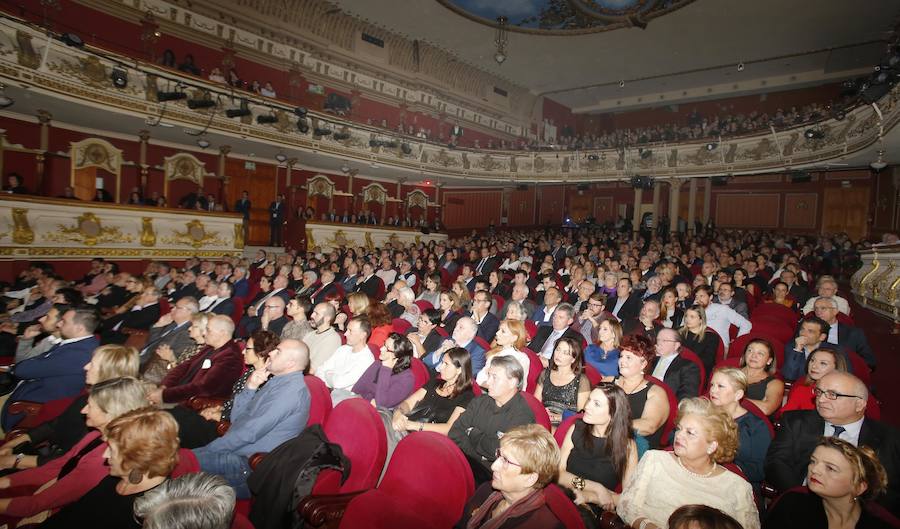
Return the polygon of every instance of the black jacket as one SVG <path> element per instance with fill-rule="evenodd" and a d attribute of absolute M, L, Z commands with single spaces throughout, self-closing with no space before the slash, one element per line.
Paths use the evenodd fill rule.
<path fill-rule="evenodd" d="M 678 400 L 699 396 L 700 386 L 700 369 L 696 364 L 684 358 L 679 354 L 672 362 L 666 371 L 663 382 L 671 388 L 675 393 Z"/>
<path fill-rule="evenodd" d="M 825 422 L 816 410 L 787 411 L 783 416 L 782 424 L 770 446 L 766 456 L 765 469 L 766 481 L 778 490 L 783 491 L 803 484 L 805 478 L 810 457 L 815 447 L 824 434 Z M 859 436 L 859 445 L 872 447 L 889 476 L 887 492 L 875 500 L 891 512 L 900 512 L 900 484 L 897 478 L 900 474 L 900 432 L 887 424 L 865 418 Z"/>
<path fill-rule="evenodd" d="M 632 292 L 627 299 L 616 315 L 619 320 L 622 321 L 638 317 L 642 305 L 640 292 Z M 607 301 L 606 307 L 611 313 L 614 310 L 618 301 L 618 298 L 612 298 Z"/>
<path fill-rule="evenodd" d="M 543 325 L 539 326 L 535 335 L 531 342 L 528 344 L 528 348 L 537 354 L 540 355 L 543 348 L 547 340 L 553 332 L 553 327 L 549 325 Z M 570 327 L 566 329 L 561 338 L 569 338 L 574 340 L 578 343 L 582 343 L 583 337 L 581 334 Z"/>

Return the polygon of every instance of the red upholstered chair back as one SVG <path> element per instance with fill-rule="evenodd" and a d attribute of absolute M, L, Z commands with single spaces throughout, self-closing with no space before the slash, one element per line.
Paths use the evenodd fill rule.
<path fill-rule="evenodd" d="M 376 361 L 380 361 L 380 347 L 372 343 L 367 343 L 368 346 Z"/>
<path fill-rule="evenodd" d="M 172 307 L 168 299 L 164 297 L 160 297 L 158 302 L 160 309 L 160 316 L 167 314 L 171 311 Z"/>
<path fill-rule="evenodd" d="M 483 348 L 486 352 L 487 351 L 491 349 L 491 345 L 485 340 L 479 336 L 475 336 L 473 341 Z"/>
<path fill-rule="evenodd" d="M 402 318 L 394 318 L 392 321 L 392 325 L 393 331 L 399 334 L 403 335 L 412 325 L 410 322 Z"/>
<path fill-rule="evenodd" d="M 567 529 L 587 529 L 576 506 L 562 490 L 555 484 L 552 483 L 544 489 L 545 500 L 549 509 L 563 525 Z"/>
<path fill-rule="evenodd" d="M 332 402 L 329 390 L 322 380 L 315 376 L 307 375 L 304 378 L 311 396 L 311 404 L 307 426 L 318 424 L 324 424 L 332 410 Z"/>
<path fill-rule="evenodd" d="M 324 431 L 329 441 L 340 445 L 345 455 L 351 462 L 351 472 L 346 482 L 342 486 L 339 480 L 340 474 L 334 471 L 320 474 L 313 491 L 314 494 L 329 494 L 351 492 L 373 488 L 376 484 L 384 466 L 387 450 L 386 434 L 383 423 L 374 407 L 362 398 L 352 398 L 341 402 L 333 410 L 324 424 Z"/>
<path fill-rule="evenodd" d="M 707 384 L 707 375 L 705 367 L 701 359 L 692 351 L 686 347 L 682 347 L 680 350 L 679 355 L 683 358 L 695 364 L 699 368 L 700 374 L 700 381 L 697 395 L 704 394 Z"/>
<path fill-rule="evenodd" d="M 754 317 L 751 321 L 754 331 L 759 334 L 764 334 L 775 338 L 783 343 L 787 343 L 793 338 L 795 321 L 791 321 L 778 319 L 774 319 L 768 316 L 758 318 Z"/>
<path fill-rule="evenodd" d="M 535 417 L 535 423 L 545 427 L 549 431 L 551 431 L 551 424 L 549 416 L 545 408 L 541 402 L 537 400 L 531 392 L 523 391 L 518 392 L 523 396 L 531 409 Z"/>
<path fill-rule="evenodd" d="M 598 385 L 602 380 L 602 373 L 593 366 L 589 364 L 584 364 L 584 373 L 588 378 L 590 382 L 592 387 Z"/>
<path fill-rule="evenodd" d="M 746 409 L 750 413 L 761 419 L 766 425 L 770 433 L 770 437 L 774 439 L 775 435 L 775 428 L 768 417 L 757 405 L 745 398 L 740 401 L 740 405 Z"/>
<path fill-rule="evenodd" d="M 419 358 L 412 358 L 410 368 L 412 370 L 414 378 L 414 391 L 420 389 L 431 378 L 428 370 L 424 363 Z"/>
<path fill-rule="evenodd" d="M 575 421 L 584 416 L 583 412 L 569 417 L 561 422 L 554 433 L 554 437 L 560 447 L 563 445 L 566 436 L 568 432 L 574 425 Z"/>
<path fill-rule="evenodd" d="M 789 308 L 777 303 L 760 303 L 754 309 L 752 315 L 753 318 L 764 316 L 772 316 L 783 321 L 797 322 L 798 314 Z"/>
<path fill-rule="evenodd" d="M 413 303 L 423 312 L 429 309 L 433 309 L 434 307 L 432 303 L 426 300 L 418 300 Z"/>
<path fill-rule="evenodd" d="M 254 529 L 254 527 L 245 514 L 239 512 L 235 512 L 230 528 L 231 529 Z"/>
<path fill-rule="evenodd" d="M 181 448 L 178 453 L 179 460 L 176 466 L 171 473 L 171 478 L 176 478 L 182 475 L 200 472 L 200 466 L 198 460 L 191 450 L 187 449 Z"/>
<path fill-rule="evenodd" d="M 448 332 L 442 327 L 435 327 L 435 332 L 443 338 L 449 338 L 450 336 Z"/>
<path fill-rule="evenodd" d="M 539 378 L 544 368 L 539 356 L 529 348 L 526 347 L 521 350 L 529 357 L 529 367 L 525 390 L 532 394 L 536 388 L 537 381 Z"/>
<path fill-rule="evenodd" d="M 233 304 L 234 305 L 233 310 L 231 317 L 236 326 L 238 325 L 244 313 L 245 306 L 243 298 L 232 298 Z"/>
<path fill-rule="evenodd" d="M 645 375 L 645 378 L 665 391 L 669 404 L 669 414 L 666 421 L 661 428 L 661 446 L 668 446 L 673 431 L 674 431 L 677 412 L 678 401 L 674 392 L 669 386 L 662 381 L 650 375 Z"/>
<path fill-rule="evenodd" d="M 492 294 L 492 298 L 498 311 L 502 310 L 505 304 L 505 301 L 503 297 L 497 294 Z"/>
<path fill-rule="evenodd" d="M 867 386 L 871 386 L 871 370 L 859 354 L 853 351 L 848 350 L 847 354 L 853 374 L 859 378 Z"/>
<path fill-rule="evenodd" d="M 526 332 L 528 336 L 529 341 L 533 339 L 536 334 L 537 330 L 537 326 L 533 320 L 528 319 L 523 322 L 525 327 Z"/>
<path fill-rule="evenodd" d="M 470 469 L 458 447 L 445 436 L 432 432 L 413 432 L 398 444 L 384 477 L 377 489 L 368 491 L 351 500 L 341 520 L 340 528 L 351 529 L 363 527 L 381 529 L 418 529 L 422 528 L 449 529 L 460 519 L 467 500 L 474 492 L 474 482 Z M 435 483 L 440 483 L 441 487 L 434 487 Z"/>
<path fill-rule="evenodd" d="M 838 312 L 836 318 L 839 324 L 850 326 L 856 326 L 852 317 L 842 312 Z"/>

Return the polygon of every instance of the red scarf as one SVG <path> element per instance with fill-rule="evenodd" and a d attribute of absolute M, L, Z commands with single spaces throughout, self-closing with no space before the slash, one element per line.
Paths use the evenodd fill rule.
<path fill-rule="evenodd" d="M 493 518 L 489 518 L 497 504 L 504 499 L 501 492 L 496 491 L 491 494 L 480 507 L 475 510 L 466 527 L 468 529 L 496 529 L 503 526 L 506 521 L 512 518 L 517 518 L 540 508 L 546 503 L 543 489 L 537 489 L 507 508 L 504 512 Z"/>

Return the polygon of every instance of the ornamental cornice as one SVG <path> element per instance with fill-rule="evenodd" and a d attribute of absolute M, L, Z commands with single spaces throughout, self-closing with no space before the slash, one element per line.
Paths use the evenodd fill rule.
<path fill-rule="evenodd" d="M 241 120 L 226 118 L 224 108 L 191 110 L 184 101 L 155 102 L 156 87 L 163 89 L 178 77 L 173 73 L 142 64 L 128 70 L 129 82 L 125 89 L 113 89 L 108 77 L 115 62 L 57 42 L 41 39 L 31 39 L 34 51 L 47 59 L 37 69 L 21 62 L 17 47 L 17 34 L 31 29 L 6 20 L 0 27 L 0 77 L 7 83 L 105 111 L 145 116 L 154 119 L 162 115 L 167 122 L 200 130 L 208 126 L 211 132 L 276 145 L 293 157 L 310 152 L 421 173 L 458 177 L 483 182 L 513 181 L 519 183 L 624 180 L 637 173 L 663 178 L 768 172 L 835 159 L 862 149 L 878 141 L 879 129 L 889 130 L 900 120 L 899 87 L 877 102 L 883 118 L 879 119 L 871 106 L 862 106 L 847 112 L 844 121 L 827 120 L 819 125 L 826 137 L 809 140 L 803 134 L 805 127 L 732 138 L 723 138 L 713 150 L 707 150 L 707 141 L 645 146 L 639 148 L 560 152 L 459 150 L 351 122 L 345 122 L 332 115 L 310 112 L 306 118 L 326 122 L 332 131 L 346 133 L 337 141 L 334 134 L 316 136 L 312 125 L 308 133 L 301 133 L 291 107 L 268 100 L 250 100 L 248 107 L 252 114 Z M 225 94 L 226 87 L 183 76 L 190 89 Z M 274 104 L 278 122 L 259 125 L 253 117 L 271 113 Z"/>

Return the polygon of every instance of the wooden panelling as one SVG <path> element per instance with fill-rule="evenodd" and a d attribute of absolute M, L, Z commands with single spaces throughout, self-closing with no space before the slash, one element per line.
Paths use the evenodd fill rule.
<path fill-rule="evenodd" d="M 828 234 L 833 233 L 846 232 L 852 239 L 857 240 L 865 236 L 869 209 L 869 196 L 870 190 L 868 186 L 849 188 L 826 188 L 823 205 L 824 211 L 822 225 L 822 232 Z"/>
<path fill-rule="evenodd" d="M 779 223 L 780 194 L 755 194 L 721 193 L 716 196 L 716 226 L 721 227 L 740 227 L 777 228 Z"/>
<path fill-rule="evenodd" d="M 783 227 L 790 229 L 815 229 L 818 217 L 818 193 L 788 193 L 785 194 Z"/>
<path fill-rule="evenodd" d="M 582 193 L 580 193 L 570 197 L 568 211 L 568 215 L 575 223 L 582 223 L 585 219 L 593 214 L 592 196 Z"/>
<path fill-rule="evenodd" d="M 527 190 L 522 191 L 518 190 L 513 190 L 509 195 L 508 222 L 508 226 L 521 226 L 534 225 L 536 216 L 535 207 L 536 190 L 534 186 L 529 186 Z"/>
<path fill-rule="evenodd" d="M 444 224 L 449 228 L 486 228 L 492 221 L 496 226 L 500 226 L 502 190 L 486 190 L 482 191 L 460 192 L 448 191 L 442 195 L 442 201 L 444 205 Z"/>
<path fill-rule="evenodd" d="M 597 223 L 602 223 L 616 220 L 616 212 L 613 206 L 613 197 L 593 197 L 593 215 L 595 218 Z"/>
<path fill-rule="evenodd" d="M 554 225 L 562 223 L 563 217 L 565 210 L 565 188 L 559 184 L 554 186 L 544 186 L 540 187 L 540 198 L 539 203 L 540 211 L 538 223 L 542 225 L 548 222 Z"/>
<path fill-rule="evenodd" d="M 270 233 L 268 207 L 276 196 L 276 167 L 263 164 L 257 164 L 254 169 L 248 169 L 242 160 L 232 159 L 226 159 L 226 174 L 230 177 L 229 185 L 225 187 L 226 194 L 224 198 L 227 208 L 232 208 L 244 190 L 248 191 L 251 204 L 251 209 L 248 240 L 247 245 L 263 245 L 268 243 Z M 316 211 L 321 212 L 327 211 L 327 200 L 323 200 L 324 204 L 320 204 Z"/>
<path fill-rule="evenodd" d="M 900 198 L 900 173 L 895 179 L 895 167 L 877 174 L 875 180 L 875 190 L 873 198 L 873 227 L 877 232 L 892 231 L 898 229 L 898 198 Z"/>

